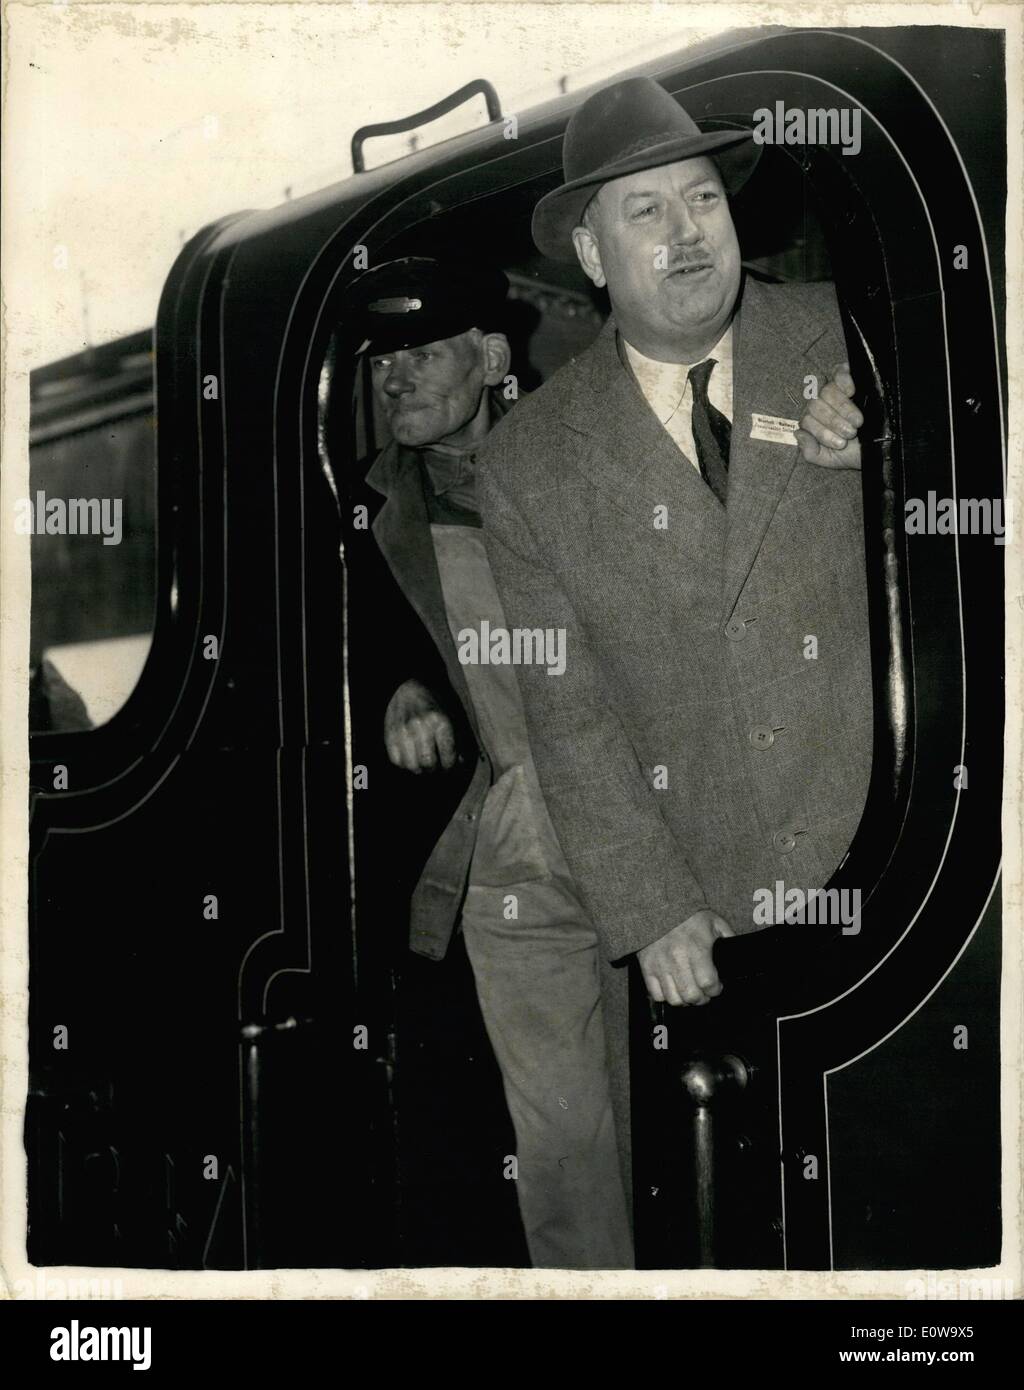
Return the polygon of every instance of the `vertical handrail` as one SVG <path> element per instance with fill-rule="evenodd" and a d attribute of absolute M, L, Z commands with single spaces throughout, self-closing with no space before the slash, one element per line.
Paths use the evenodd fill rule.
<path fill-rule="evenodd" d="M 243 1221 L 243 1269 L 262 1268 L 261 1251 L 260 1165 L 261 1151 L 259 1131 L 260 1081 L 260 1058 L 259 1047 L 264 1028 L 258 1024 L 244 1025 L 241 1031 L 243 1086 L 243 1151 L 242 1155 Z"/>
<path fill-rule="evenodd" d="M 716 1215 L 716 1165 L 714 1108 L 722 1097 L 744 1089 L 749 1079 L 749 1069 L 740 1058 L 731 1053 L 715 1057 L 693 1057 L 683 1069 L 679 1077 L 685 1094 L 690 1101 L 694 1175 L 694 1211 L 698 1242 L 698 1267 L 715 1267 L 717 1226 Z"/>

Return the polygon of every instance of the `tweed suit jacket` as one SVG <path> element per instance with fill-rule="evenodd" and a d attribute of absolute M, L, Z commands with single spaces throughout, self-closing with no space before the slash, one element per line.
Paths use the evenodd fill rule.
<path fill-rule="evenodd" d="M 740 933 L 757 929 L 752 913 L 757 888 L 823 886 L 849 846 L 866 798 L 872 751 L 872 706 L 860 473 L 806 464 L 794 445 L 750 438 L 754 413 L 799 419 L 808 374 L 823 384 L 847 351 L 831 285 L 769 286 L 746 277 L 734 325 L 734 394 L 727 502 L 723 508 L 656 418 L 618 354 L 614 320 L 607 323 L 593 344 L 517 407 L 489 437 L 478 462 L 478 490 L 490 562 L 510 627 L 566 629 L 566 671 L 557 677 L 534 665 L 518 668 L 537 771 L 560 843 L 611 962 L 652 943 L 703 906 L 721 913 Z"/>

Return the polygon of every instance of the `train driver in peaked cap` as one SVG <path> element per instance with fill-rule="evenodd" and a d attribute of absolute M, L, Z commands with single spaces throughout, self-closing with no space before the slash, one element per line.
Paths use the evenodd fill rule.
<path fill-rule="evenodd" d="M 410 447 L 440 444 L 455 445 L 482 439 L 491 426 L 490 409 L 495 404 L 490 389 L 500 386 L 509 370 L 511 349 L 501 329 L 509 281 L 499 269 L 444 263 L 424 256 L 392 260 L 366 273 L 353 287 L 352 300 L 365 335 L 364 348 L 370 359 L 373 390 L 395 440 Z"/>

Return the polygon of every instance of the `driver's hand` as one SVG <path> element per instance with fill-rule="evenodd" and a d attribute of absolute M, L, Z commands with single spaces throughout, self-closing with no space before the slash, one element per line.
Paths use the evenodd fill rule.
<path fill-rule="evenodd" d="M 384 729 L 385 743 L 390 762 L 414 774 L 440 767 L 450 769 L 457 760 L 454 730 L 451 722 L 427 688 L 418 681 L 408 680 L 398 687 L 389 703 L 385 714 Z"/>

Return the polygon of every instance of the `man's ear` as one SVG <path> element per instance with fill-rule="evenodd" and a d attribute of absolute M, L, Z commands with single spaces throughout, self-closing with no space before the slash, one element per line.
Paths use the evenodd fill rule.
<path fill-rule="evenodd" d="M 482 334 L 481 344 L 484 366 L 484 381 L 487 386 L 494 386 L 503 382 L 509 371 L 511 363 L 511 349 L 505 333 L 494 332 Z"/>
<path fill-rule="evenodd" d="M 579 225 L 573 229 L 572 238 L 577 257 L 584 272 L 598 288 L 604 287 L 606 283 L 598 243 L 592 232 L 586 227 Z"/>

